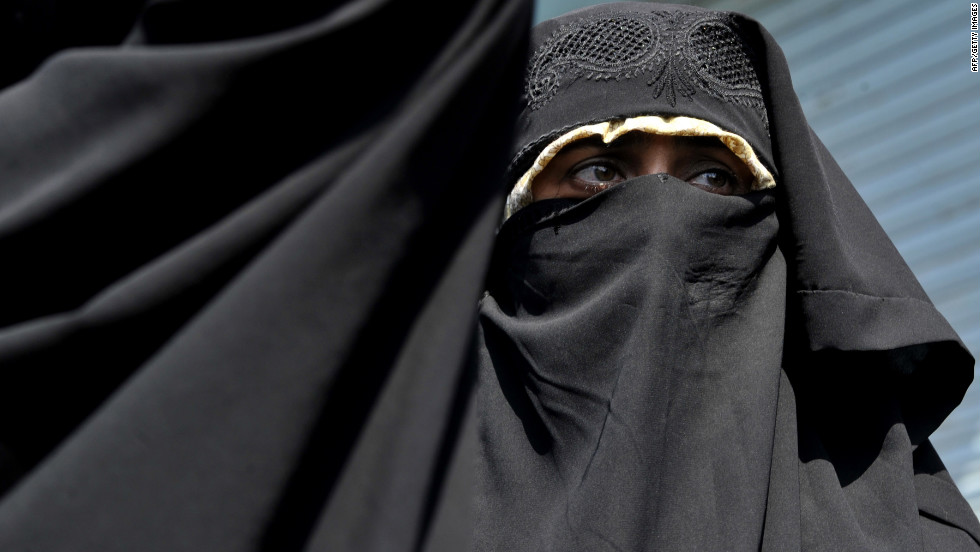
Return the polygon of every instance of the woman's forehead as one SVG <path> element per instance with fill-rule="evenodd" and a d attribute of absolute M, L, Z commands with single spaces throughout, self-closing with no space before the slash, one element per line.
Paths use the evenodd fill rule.
<path fill-rule="evenodd" d="M 727 147 L 716 137 L 663 135 L 640 131 L 633 131 L 617 138 L 610 142 L 604 142 L 600 136 L 592 136 L 569 143 L 556 153 L 555 160 L 560 158 L 588 156 L 615 153 L 647 153 L 655 151 L 687 152 L 694 151 L 709 151 L 730 153 Z"/>
<path fill-rule="evenodd" d="M 609 148 L 618 147 L 642 146 L 670 144 L 676 146 L 706 148 L 718 148 L 727 149 L 717 137 L 709 136 L 695 136 L 667 135 L 637 130 L 626 133 L 607 144 L 603 144 L 601 139 L 595 136 L 582 140 L 601 144 Z M 572 147 L 575 143 L 565 147 Z"/>

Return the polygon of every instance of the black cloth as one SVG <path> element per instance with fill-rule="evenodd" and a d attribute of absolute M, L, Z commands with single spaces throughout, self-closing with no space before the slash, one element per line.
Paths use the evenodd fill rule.
<path fill-rule="evenodd" d="M 928 442 L 928 435 L 958 402 L 971 378 L 971 360 L 801 115 L 781 52 L 766 32 L 748 18 L 731 19 L 753 50 L 756 74 L 739 67 L 730 83 L 720 62 L 704 75 L 661 70 L 676 57 L 648 59 L 634 69 L 673 107 L 692 106 L 743 133 L 778 177 L 778 189 L 739 197 L 710 196 L 670 178 L 645 177 L 582 202 L 541 202 L 511 218 L 494 241 L 527 44 L 530 3 L 515 0 L 451 2 L 430 20 L 409 2 L 366 0 L 301 3 L 160 0 L 117 4 L 119 19 L 100 19 L 73 3 L 37 2 L 29 25 L 2 39 L 31 48 L 2 75 L 10 85 L 0 93 L 0 294 L 0 550 L 378 550 L 464 550 L 473 539 L 480 550 L 642 550 L 646 549 L 887 550 L 975 547 L 980 530 Z M 476 301 L 486 276 L 487 289 L 476 348 Z M 480 367 L 481 396 L 472 401 L 474 356 Z M 708 24 L 701 40 L 727 31 Z"/>
<path fill-rule="evenodd" d="M 531 5 L 523 0 L 451 2 L 431 20 L 413 2 L 374 0 L 299 2 L 150 1 L 129 24 L 89 39 L 50 41 L 27 53 L 56 52 L 35 63 L 33 56 L 5 74 L 12 84 L 0 93 L 0 322 L 0 551 L 122 551 L 461 550 L 467 547 L 472 456 L 471 351 L 482 281 L 505 191 L 501 186 L 526 54 Z M 70 28 L 72 19 L 63 17 L 45 28 Z"/>
<path fill-rule="evenodd" d="M 777 248 L 778 226 L 772 192 L 755 192 L 743 197 L 709 194 L 675 178 L 652 175 L 634 179 L 569 208 L 569 200 L 540 201 L 518 212 L 501 231 L 488 298 L 484 303 L 482 330 L 486 347 L 483 411 L 489 509 L 508 514 L 480 516 L 491 528 L 486 550 L 749 550 L 758 548 L 764 517 L 779 376 L 785 304 L 785 264 Z M 534 504 L 529 508 L 507 507 L 515 503 Z"/>
<path fill-rule="evenodd" d="M 978 550 L 980 525 L 927 439 L 961 399 L 973 377 L 973 358 L 933 305 L 853 187 L 808 125 L 794 92 L 784 55 L 766 30 L 750 18 L 681 6 L 618 2 L 583 9 L 541 24 L 532 33 L 532 56 L 511 176 L 520 175 L 547 142 L 571 127 L 613 117 L 647 114 L 697 116 L 746 137 L 776 176 L 777 188 L 738 197 L 713 196 L 664 174 L 632 179 L 580 202 L 567 199 L 544 199 L 517 212 L 500 228 L 481 309 L 479 550 Z"/>

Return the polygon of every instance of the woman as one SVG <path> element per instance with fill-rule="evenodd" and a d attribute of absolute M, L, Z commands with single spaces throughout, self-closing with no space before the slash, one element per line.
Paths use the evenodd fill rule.
<path fill-rule="evenodd" d="M 693 174 L 640 176 L 581 202 L 569 197 L 533 202 L 515 193 L 517 211 L 501 228 L 483 318 L 482 453 L 474 447 L 472 380 L 466 368 L 478 297 L 503 200 L 499 185 L 516 110 L 531 4 L 522 0 L 446 2 L 439 22 L 419 33 L 416 4 L 400 1 L 299 2 L 136 1 L 97 48 L 77 48 L 53 56 L 0 92 L 0 255 L 5 261 L 0 357 L 0 550 L 406 551 L 467 549 L 473 455 L 482 456 L 478 541 L 480 549 L 585 550 L 714 547 L 792 549 L 866 544 L 865 529 L 908 540 L 909 506 L 941 521 L 921 522 L 922 535 L 957 537 L 965 526 L 925 437 L 957 400 L 969 378 L 969 359 L 892 251 L 877 251 L 884 238 L 799 115 L 781 56 L 763 31 L 737 17 L 694 34 L 670 22 L 707 14 L 679 8 L 610 7 L 633 13 L 615 29 L 647 34 L 644 62 L 623 73 L 570 63 L 559 43 L 533 74 L 534 116 L 524 116 L 518 174 L 562 131 L 627 115 L 691 115 L 741 137 L 758 159 L 742 168 L 709 139 L 692 143 L 718 162 Z M 702 51 L 729 52 L 709 70 L 678 62 L 693 51 L 677 39 L 704 40 Z M 537 298 L 527 291 L 555 273 L 538 238 L 564 239 L 551 257 L 566 272 Z M 571 76 L 603 87 L 599 98 L 563 94 Z M 595 163 L 590 193 L 626 176 Z M 764 61 L 750 73 L 745 67 L 739 44 L 749 44 Z M 26 28 L 58 30 L 75 24 L 75 4 L 63 21 Z M 908 463 L 915 444 L 915 484 L 890 462 Z M 724 134 L 725 148 L 742 160 L 741 142 Z M 735 195 L 711 194 L 691 186 L 728 186 Z M 893 491 L 876 511 L 868 502 L 884 489 Z M 864 366 L 830 373 L 857 356 Z M 860 438 L 874 454 L 845 445 Z M 717 73 L 730 66 L 743 83 Z M 636 114 L 620 109 L 636 98 Z M 846 503 L 856 514 L 837 518 Z"/>
<path fill-rule="evenodd" d="M 791 86 L 785 59 L 762 26 L 743 16 L 682 6 L 619 2 L 587 8 L 544 22 L 535 29 L 516 150 L 509 173 L 514 185 L 496 244 L 481 312 L 481 550 L 878 550 L 975 549 L 980 545 L 980 527 L 928 442 L 928 436 L 959 401 L 972 377 L 972 359 L 927 297 L 834 160 L 810 131 Z"/>

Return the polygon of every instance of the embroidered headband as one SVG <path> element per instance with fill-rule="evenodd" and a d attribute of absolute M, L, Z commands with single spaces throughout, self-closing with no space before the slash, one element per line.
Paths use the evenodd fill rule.
<path fill-rule="evenodd" d="M 774 173 L 768 130 L 768 117 L 753 48 L 739 29 L 746 22 L 736 14 L 685 6 L 670 6 L 639 2 L 621 2 L 584 8 L 538 25 L 532 34 L 532 49 L 525 85 L 525 103 L 518 127 L 518 144 L 508 175 L 512 182 L 529 170 L 543 150 L 559 137 L 583 126 L 644 116 L 657 116 L 666 121 L 679 117 L 698 119 L 719 129 L 715 136 L 735 135 L 751 146 L 752 157 L 772 180 Z M 762 173 L 750 164 L 759 183 Z"/>

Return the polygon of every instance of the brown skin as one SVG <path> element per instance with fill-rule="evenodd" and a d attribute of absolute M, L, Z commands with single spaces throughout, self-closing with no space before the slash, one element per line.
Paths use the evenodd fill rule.
<path fill-rule="evenodd" d="M 573 198 L 585 198 L 625 180 L 644 175 L 666 173 L 712 193 L 727 195 L 745 194 L 750 191 L 754 177 L 746 164 L 714 137 L 665 136 L 641 132 L 631 132 L 606 145 L 598 137 L 581 140 L 570 144 L 561 150 L 532 182 L 533 200 L 562 197 Z"/>

